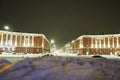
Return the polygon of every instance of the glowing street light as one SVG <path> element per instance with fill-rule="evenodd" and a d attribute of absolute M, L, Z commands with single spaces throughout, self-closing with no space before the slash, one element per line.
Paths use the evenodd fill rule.
<path fill-rule="evenodd" d="M 51 40 L 52 45 L 55 41 L 53 40 Z"/>
<path fill-rule="evenodd" d="M 51 51 L 49 52 L 54 52 L 54 45 L 55 41 L 53 40 L 51 40 L 50 43 L 51 47 Z"/>
<path fill-rule="evenodd" d="M 4 26 L 5 31 L 6 30 L 10 30 L 10 27 L 8 26 Z"/>

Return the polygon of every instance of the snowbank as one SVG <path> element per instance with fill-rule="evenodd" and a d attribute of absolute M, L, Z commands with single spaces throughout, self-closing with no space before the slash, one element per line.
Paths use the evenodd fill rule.
<path fill-rule="evenodd" d="M 2 73 L 0 73 L 0 80 L 119 80 L 120 78 L 120 69 L 119 64 L 120 66 L 120 61 L 105 59 L 100 58 L 98 59 L 94 58 L 86 59 L 77 59 L 69 58 L 55 57 L 51 56 L 51 57 L 38 58 L 34 58 L 30 59 L 29 58 L 22 61 L 20 61 L 10 68 Z"/>

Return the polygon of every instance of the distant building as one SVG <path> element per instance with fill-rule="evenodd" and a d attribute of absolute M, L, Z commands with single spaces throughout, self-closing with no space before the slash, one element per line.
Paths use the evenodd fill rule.
<path fill-rule="evenodd" d="M 92 55 L 99 54 L 103 55 L 116 54 L 114 55 L 118 54 L 119 51 L 120 53 L 120 34 L 112 34 L 108 35 L 83 35 L 76 39 L 66 44 L 64 48 L 65 51 L 69 52 L 73 53 L 71 52 L 76 53 L 82 55 Z"/>
<path fill-rule="evenodd" d="M 5 31 L 0 30 L 0 53 L 4 52 L 15 53 L 30 53 L 37 54 L 45 52 L 50 52 L 50 46 L 49 42 L 45 36 L 44 34 L 40 34 L 28 33 L 15 32 Z"/>

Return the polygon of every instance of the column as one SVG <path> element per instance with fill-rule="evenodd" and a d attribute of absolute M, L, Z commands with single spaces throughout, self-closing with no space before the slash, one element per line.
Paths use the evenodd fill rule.
<path fill-rule="evenodd" d="M 6 34 L 6 46 L 8 42 L 8 34 Z"/>
<path fill-rule="evenodd" d="M 101 39 L 99 39 L 99 46 L 101 49 Z"/>
<path fill-rule="evenodd" d="M 18 35 L 20 36 L 20 46 L 22 46 L 22 35 Z"/>
<path fill-rule="evenodd" d="M 27 41 L 28 42 L 27 45 L 30 46 L 30 36 L 28 36 Z"/>
<path fill-rule="evenodd" d="M 84 47 L 83 42 L 83 37 L 81 40 L 81 48 L 83 48 Z"/>
<path fill-rule="evenodd" d="M 24 34 L 24 46 L 26 46 L 26 36 Z"/>
<path fill-rule="evenodd" d="M 119 41 L 117 36 L 117 48 L 119 48 Z"/>
<path fill-rule="evenodd" d="M 10 45 L 12 46 L 13 35 L 11 33 L 10 40 Z"/>
<path fill-rule="evenodd" d="M 93 37 L 91 41 L 92 45 L 92 49 L 93 47 Z"/>
<path fill-rule="evenodd" d="M 105 37 L 104 38 L 104 48 L 106 48 Z"/>
<path fill-rule="evenodd" d="M 34 36 L 32 36 L 32 46 L 34 46 Z"/>
<path fill-rule="evenodd" d="M 110 44 L 109 37 L 108 38 L 108 48 L 110 48 Z"/>
<path fill-rule="evenodd" d="M 17 36 L 16 34 L 15 41 L 15 46 L 17 46 Z"/>
<path fill-rule="evenodd" d="M 95 40 L 95 47 L 98 48 L 97 41 L 97 37 Z"/>
<path fill-rule="evenodd" d="M 42 48 L 44 48 L 44 37 L 42 35 Z"/>
<path fill-rule="evenodd" d="M 79 48 L 81 48 L 81 42 L 79 38 Z"/>
<path fill-rule="evenodd" d="M 42 35 L 42 47 L 41 45 L 42 49 L 42 53 L 44 53 L 44 37 Z"/>
<path fill-rule="evenodd" d="M 3 45 L 3 36 L 4 34 L 2 32 L 1 41 L 1 45 Z"/>
<path fill-rule="evenodd" d="M 113 42 L 112 46 L 114 49 L 114 37 L 111 39 L 113 39 L 112 42 L 113 40 L 112 44 Z"/>

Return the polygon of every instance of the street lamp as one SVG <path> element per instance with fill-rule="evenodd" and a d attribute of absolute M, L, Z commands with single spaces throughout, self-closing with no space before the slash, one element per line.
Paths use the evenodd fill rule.
<path fill-rule="evenodd" d="M 13 29 L 9 26 L 7 25 L 3 27 L 3 30 L 9 31 L 13 31 Z"/>
<path fill-rule="evenodd" d="M 51 48 L 51 52 L 53 52 L 54 48 L 54 44 L 55 42 L 56 41 L 52 40 L 50 42 L 51 47 L 49 48 Z"/>
<path fill-rule="evenodd" d="M 53 40 L 51 40 L 51 44 L 54 44 L 55 41 Z"/>
<path fill-rule="evenodd" d="M 10 27 L 8 26 L 4 26 L 5 31 L 6 30 L 10 30 Z"/>

